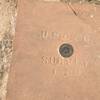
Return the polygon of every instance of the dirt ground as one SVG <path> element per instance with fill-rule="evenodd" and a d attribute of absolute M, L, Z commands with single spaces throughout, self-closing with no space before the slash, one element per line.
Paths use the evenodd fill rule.
<path fill-rule="evenodd" d="M 60 2 L 47 2 L 27 0 L 20 0 L 19 4 L 17 21 L 16 34 L 14 41 L 14 50 L 12 63 L 9 77 L 8 88 L 7 100 L 100 100 L 100 33 L 100 6 L 92 4 L 86 3 L 77 3 L 71 4 Z M 59 52 L 59 47 L 64 43 L 68 43 L 72 45 L 74 49 L 73 55 L 68 58 L 63 58 Z"/>

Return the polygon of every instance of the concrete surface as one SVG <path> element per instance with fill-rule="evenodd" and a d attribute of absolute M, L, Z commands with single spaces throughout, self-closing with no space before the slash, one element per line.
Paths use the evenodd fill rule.
<path fill-rule="evenodd" d="M 18 17 L 17 18 L 16 36 L 14 40 L 14 53 L 11 68 L 9 80 L 8 85 L 8 89 L 7 100 L 100 100 L 100 33 L 100 6 L 92 4 L 87 3 L 79 4 L 81 3 L 76 3 L 72 5 L 70 3 L 69 5 L 61 2 L 45 2 L 29 0 L 20 0 L 19 5 Z M 61 57 L 58 51 L 59 46 L 64 43 L 70 43 L 74 48 L 74 54 L 69 58 L 63 59 L 65 58 Z"/>

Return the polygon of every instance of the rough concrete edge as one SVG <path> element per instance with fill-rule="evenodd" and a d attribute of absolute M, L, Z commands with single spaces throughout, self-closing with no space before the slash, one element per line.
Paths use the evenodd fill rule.
<path fill-rule="evenodd" d="M 100 5 L 100 0 L 37 0 L 39 1 L 52 2 L 63 2 L 70 3 L 68 2 L 73 3 L 78 3 L 76 2 L 84 3 L 85 2 L 93 4 Z"/>
<path fill-rule="evenodd" d="M 15 34 L 15 25 L 17 13 L 17 0 L 5 0 L 8 4 L 8 10 L 9 10 L 8 12 L 10 15 L 8 23 L 5 24 L 9 24 L 8 27 L 8 28 L 5 32 L 2 37 L 3 37 L 0 41 L 0 100 L 6 100 L 7 86 L 9 72 L 10 68 L 10 64 L 12 55 L 13 45 L 12 47 L 13 39 L 13 38 Z"/>

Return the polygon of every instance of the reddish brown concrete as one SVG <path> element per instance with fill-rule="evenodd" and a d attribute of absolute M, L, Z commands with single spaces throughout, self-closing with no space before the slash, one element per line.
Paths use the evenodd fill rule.
<path fill-rule="evenodd" d="M 100 29 L 100 7 L 97 5 L 95 9 L 93 5 L 85 4 L 82 5 L 78 4 L 74 4 L 74 9 L 78 13 L 78 17 L 73 13 L 70 7 L 66 4 L 54 2 L 34 2 L 31 0 L 19 0 L 19 8 L 18 13 L 16 33 L 14 45 L 14 51 L 11 69 L 9 78 L 8 87 L 8 91 L 7 100 L 100 100 L 100 33 L 99 35 Z M 70 43 L 74 48 L 74 54 L 69 58 L 64 59 L 60 55 L 58 51 L 59 46 L 63 43 Z"/>

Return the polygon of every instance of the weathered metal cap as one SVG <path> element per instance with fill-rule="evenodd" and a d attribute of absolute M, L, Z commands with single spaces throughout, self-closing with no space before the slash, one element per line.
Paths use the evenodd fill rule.
<path fill-rule="evenodd" d="M 63 44 L 59 47 L 59 52 L 62 57 L 67 58 L 71 56 L 72 56 L 74 50 L 72 45 L 65 43 Z"/>

